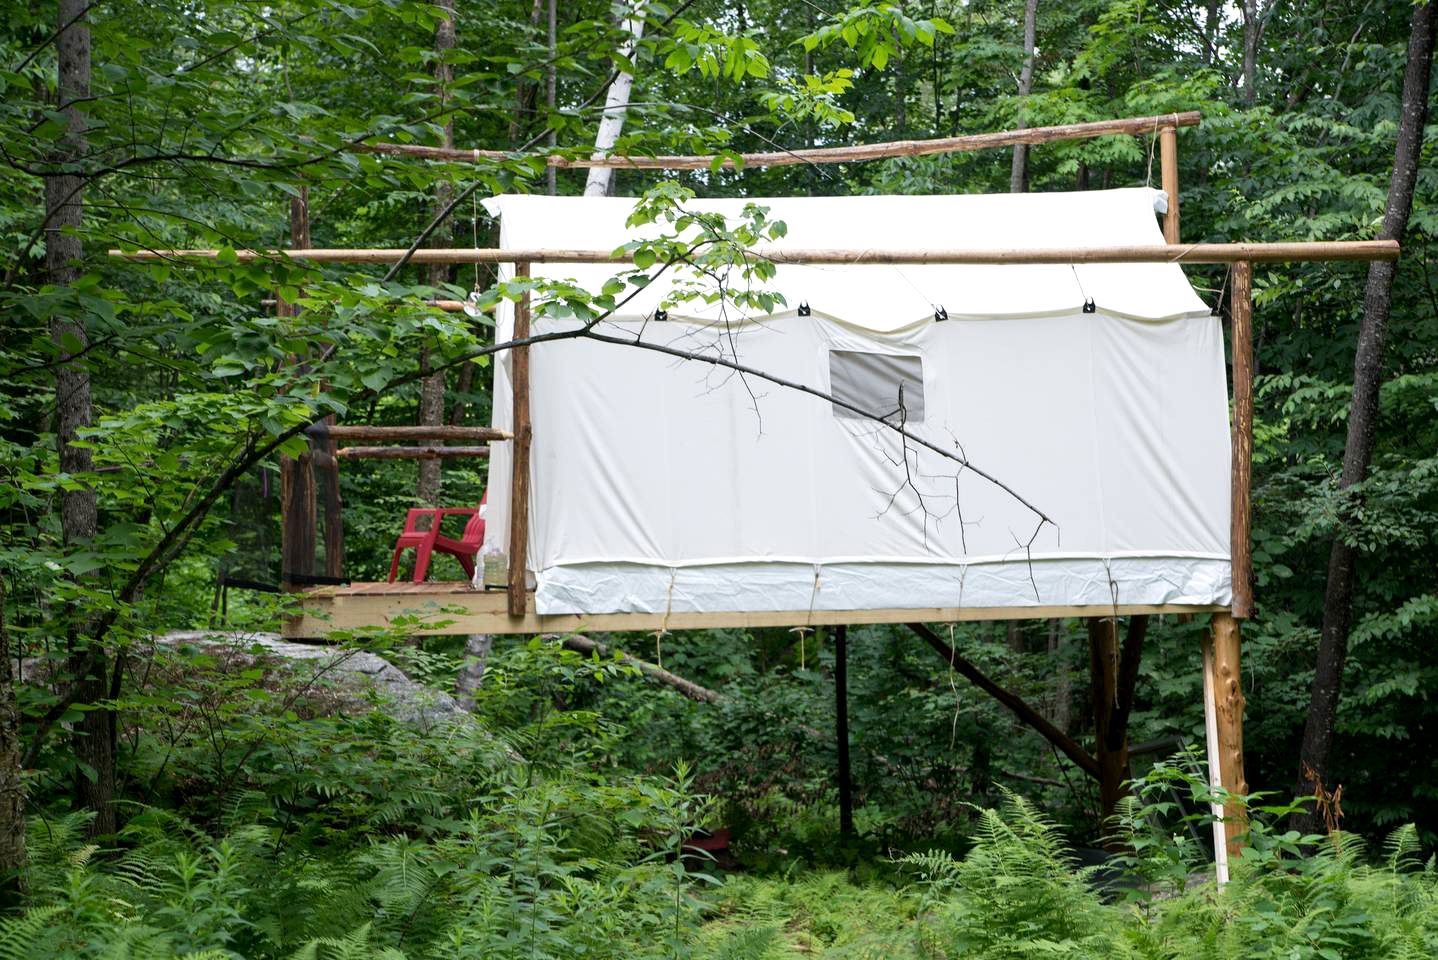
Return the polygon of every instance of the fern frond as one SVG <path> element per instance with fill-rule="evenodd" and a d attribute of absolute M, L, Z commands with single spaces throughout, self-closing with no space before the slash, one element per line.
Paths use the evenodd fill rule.
<path fill-rule="evenodd" d="M 0 919 L 0 960 L 28 960 L 41 954 L 39 945 L 43 935 L 49 931 L 52 921 L 63 912 L 63 907 L 57 905 L 36 908 L 19 917 Z"/>
<path fill-rule="evenodd" d="M 1399 827 L 1389 835 L 1384 845 L 1384 859 L 1389 870 L 1398 872 L 1415 868 L 1420 861 L 1421 851 L 1421 841 L 1415 824 L 1410 823 Z"/>
<path fill-rule="evenodd" d="M 712 960 L 763 960 L 770 948 L 776 942 L 780 928 L 775 926 L 759 926 L 746 928 L 730 932 L 709 954 Z"/>

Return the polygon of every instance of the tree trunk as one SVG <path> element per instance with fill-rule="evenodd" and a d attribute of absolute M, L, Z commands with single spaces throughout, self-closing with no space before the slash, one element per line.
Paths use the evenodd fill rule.
<path fill-rule="evenodd" d="M 22 778 L 19 715 L 14 684 L 14 656 L 4 616 L 6 596 L 4 580 L 0 577 L 0 884 L 23 886 L 22 871 L 26 864 L 25 786 Z"/>
<path fill-rule="evenodd" d="M 435 43 L 436 57 L 435 76 L 441 110 L 447 105 L 449 86 L 453 79 L 452 70 L 444 55 L 455 47 L 454 0 L 435 0 L 443 15 L 436 26 Z M 420 397 L 417 421 L 420 426 L 435 426 L 444 424 L 445 410 L 445 374 L 443 369 L 429 374 L 430 351 L 426 346 L 421 357 L 421 368 L 426 374 L 420 381 Z M 441 497 L 442 460 L 420 460 L 418 467 L 417 499 L 422 503 L 438 505 Z M 440 217 L 452 199 L 452 189 L 447 179 L 441 178 L 435 181 L 433 216 Z M 449 280 L 448 265 L 430 264 L 427 273 L 427 283 L 435 288 Z M 446 113 L 443 125 L 443 147 L 454 147 L 453 120 Z M 446 247 L 449 242 L 436 231 L 435 243 Z"/>
<path fill-rule="evenodd" d="M 1026 100 L 1031 93 L 1036 41 L 1036 16 L 1037 0 L 1026 0 L 1024 18 L 1024 59 L 1019 80 L 1018 96 Z M 1011 166 L 1010 193 L 1026 192 L 1027 187 L 1027 145 L 1019 144 L 1014 147 Z M 1021 105 L 1017 129 L 1026 129 L 1025 105 Z"/>
<path fill-rule="evenodd" d="M 1053 706 L 1048 717 L 1056 728 L 1067 733 L 1071 725 L 1072 677 L 1068 662 L 1068 637 L 1060 619 L 1049 619 L 1048 624 L 1048 651 L 1050 656 L 1056 663 L 1056 674 Z"/>
<path fill-rule="evenodd" d="M 282 532 L 281 539 L 281 584 L 286 590 L 301 587 L 315 572 L 318 523 L 315 463 L 315 447 L 297 456 L 280 455 L 280 475 Z M 300 196 L 291 198 L 289 208 L 290 243 L 292 248 L 310 247 L 310 231 L 307 187 L 302 187 Z M 291 317 L 298 315 L 296 306 L 277 297 L 276 316 Z M 289 356 L 289 364 L 300 367 L 306 359 L 302 353 Z M 330 477 L 338 491 L 338 473 L 331 468 L 323 472 Z M 330 444 L 320 446 L 321 458 L 328 456 Z M 332 531 L 326 530 L 327 539 Z"/>
<path fill-rule="evenodd" d="M 516 78 L 514 112 L 509 125 L 509 139 L 512 144 L 517 144 L 524 140 L 527 129 L 527 119 L 531 119 L 535 109 L 538 87 L 521 76 Z M 533 0 L 529 18 L 530 32 L 538 29 L 543 9 L 544 0 Z"/>
<path fill-rule="evenodd" d="M 1116 727 L 1113 721 L 1117 706 L 1119 665 L 1117 622 L 1110 618 L 1091 618 L 1086 621 L 1090 644 L 1091 694 L 1095 733 L 1095 754 L 1099 768 L 1100 806 L 1101 818 L 1105 821 L 1114 814 L 1118 801 L 1123 796 L 1123 783 L 1127 777 L 1128 760 L 1126 731 Z"/>
<path fill-rule="evenodd" d="M 1126 782 L 1130 778 L 1128 729 L 1148 622 L 1147 616 L 1132 616 L 1120 647 L 1118 621 L 1114 618 L 1091 618 L 1086 621 L 1089 633 L 1093 708 L 1095 724 L 1096 755 L 1099 771 L 1101 814 L 1104 821 L 1113 816 L 1119 800 L 1128 793 Z"/>
<path fill-rule="evenodd" d="M 1324 601 L 1323 620 L 1311 698 L 1301 748 L 1296 795 L 1307 796 L 1329 776 L 1329 762 L 1348 642 L 1354 588 L 1356 549 L 1340 539 L 1332 543 Z M 1373 451 L 1384 350 L 1396 264 L 1377 261 L 1370 266 L 1355 357 L 1353 393 L 1339 489 L 1347 490 L 1364 479 Z M 1412 206 L 1428 102 L 1436 22 L 1430 2 L 1414 6 L 1394 165 L 1380 239 L 1401 239 L 1405 233 Z M 1313 833 L 1319 826 L 1316 811 L 1294 816 L 1294 827 Z"/>
<path fill-rule="evenodd" d="M 897 139 L 902 139 L 906 138 L 907 118 L 907 104 L 908 84 L 906 72 L 906 62 L 903 49 L 900 45 L 897 29 L 893 33 L 896 48 L 900 51 L 895 60 L 895 115 Z"/>
<path fill-rule="evenodd" d="M 72 442 L 92 421 L 90 378 L 85 361 L 69 359 L 85 351 L 89 338 L 83 319 L 58 316 L 51 319 L 51 333 L 62 361 L 55 369 L 57 410 L 56 427 L 59 470 L 68 475 L 84 474 L 92 468 L 91 451 Z M 88 0 L 60 0 L 57 12 L 57 108 L 66 117 L 67 130 L 56 159 L 62 162 L 83 155 L 86 149 L 87 116 L 80 105 L 90 94 L 91 44 L 87 14 Z M 77 805 L 97 812 L 90 829 L 94 835 L 115 831 L 113 726 L 111 710 L 98 707 L 85 711 L 74 732 L 73 750 L 80 767 L 75 783 Z M 82 225 L 85 182 L 81 176 L 66 174 L 45 177 L 46 227 L 46 265 L 49 282 L 60 288 L 75 283 L 82 273 L 83 244 L 78 232 Z M 77 704 L 101 704 L 107 699 L 105 652 L 87 641 L 84 624 L 71 623 L 68 635 L 70 682 L 79 686 Z M 67 546 L 94 540 L 97 530 L 97 503 L 94 491 L 84 485 L 61 493 L 61 529 Z"/>
<path fill-rule="evenodd" d="M 1207 0 L 1206 15 L 1204 34 L 1205 43 L 1202 62 L 1206 66 L 1212 66 L 1217 49 L 1218 30 L 1221 22 L 1220 17 L 1220 5 L 1218 0 Z"/>
<path fill-rule="evenodd" d="M 1242 0 L 1243 36 L 1242 80 L 1244 104 L 1251 105 L 1256 101 L 1256 91 L 1255 87 L 1257 52 L 1261 27 L 1258 0 Z"/>
<path fill-rule="evenodd" d="M 474 694 L 481 688 L 488 657 L 493 646 L 493 636 L 488 634 L 469 634 L 466 639 L 464 657 L 456 681 L 456 699 L 465 710 L 474 712 Z"/>
<path fill-rule="evenodd" d="M 546 105 L 548 113 L 545 123 L 549 123 L 556 106 L 557 84 L 557 0 L 548 0 L 548 15 L 547 34 L 549 62 L 546 72 Z M 557 168 L 550 165 L 547 169 L 547 193 L 552 196 L 557 195 Z M 551 152 L 557 148 L 557 131 L 551 127 L 548 134 L 547 143 Z"/>
<path fill-rule="evenodd" d="M 608 90 L 605 107 L 596 137 L 594 156 L 602 157 L 612 149 L 622 133 L 625 116 L 631 95 L 634 77 L 632 73 L 621 69 Z M 624 29 L 630 34 L 621 51 L 623 57 L 632 63 L 644 28 L 644 19 L 636 7 L 635 14 L 624 22 Z M 605 196 L 609 194 L 612 183 L 612 168 L 593 168 L 589 171 L 584 192 L 584 196 Z"/>

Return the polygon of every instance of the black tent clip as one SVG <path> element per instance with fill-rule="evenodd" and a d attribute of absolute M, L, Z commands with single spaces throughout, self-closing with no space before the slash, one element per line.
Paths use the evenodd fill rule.
<path fill-rule="evenodd" d="M 1096 306 L 1094 301 L 1091 297 L 1085 300 L 1082 310 L 1083 314 L 1094 314 L 1096 311 Z"/>
<path fill-rule="evenodd" d="M 662 309 L 656 309 L 654 315 L 654 321 L 659 322 L 664 322 L 668 320 L 668 315 L 666 310 Z"/>
<path fill-rule="evenodd" d="M 797 315 L 801 317 L 806 317 L 811 316 L 812 313 L 810 305 L 805 301 L 801 301 L 797 308 Z"/>
<path fill-rule="evenodd" d="M 935 322 L 942 322 L 948 320 L 948 315 L 945 308 L 942 306 L 936 306 L 934 317 Z"/>

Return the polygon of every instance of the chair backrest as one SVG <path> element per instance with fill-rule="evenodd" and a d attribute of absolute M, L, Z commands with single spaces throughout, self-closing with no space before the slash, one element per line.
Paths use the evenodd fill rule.
<path fill-rule="evenodd" d="M 479 503 L 479 509 L 466 525 L 463 535 L 463 542 L 467 545 L 472 544 L 477 548 L 483 544 L 485 529 L 485 516 L 487 504 L 487 490 Z"/>

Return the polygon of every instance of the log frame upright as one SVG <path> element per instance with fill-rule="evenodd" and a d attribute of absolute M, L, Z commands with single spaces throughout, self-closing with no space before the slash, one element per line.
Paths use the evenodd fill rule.
<path fill-rule="evenodd" d="M 308 451 L 295 458 L 281 453 L 279 460 L 280 474 L 281 551 L 280 585 L 283 591 L 295 591 L 315 573 L 317 537 L 317 494 L 313 451 Z M 292 246 L 309 245 L 311 241 L 307 186 L 301 185 L 298 193 L 289 199 L 289 229 Z M 276 316 L 293 317 L 297 315 L 296 306 L 276 297 Z M 304 356 L 290 356 L 289 361 L 296 365 L 303 365 Z M 329 488 L 326 484 L 326 506 L 329 507 Z M 298 585 L 292 578 L 299 577 Z"/>
<path fill-rule="evenodd" d="M 1233 265 L 1230 294 L 1232 386 L 1233 397 L 1232 418 L 1231 556 L 1232 562 L 1233 616 L 1242 620 L 1253 614 L 1252 573 L 1250 534 L 1254 396 L 1253 391 L 1252 263 L 1241 261 Z"/>
<path fill-rule="evenodd" d="M 1163 230 L 1166 244 L 1179 244 L 1179 201 L 1176 127 L 1167 125 L 1159 131 L 1159 144 L 1162 187 L 1167 196 L 1167 209 L 1163 222 Z"/>
<path fill-rule="evenodd" d="M 1209 768 L 1218 772 L 1214 779 L 1231 795 L 1242 796 L 1249 792 L 1244 766 L 1243 737 L 1244 698 L 1241 680 L 1241 621 L 1254 613 L 1251 543 L 1251 480 L 1254 402 L 1253 391 L 1252 263 L 1240 260 L 1233 265 L 1230 293 L 1230 347 L 1232 370 L 1231 554 L 1232 604 L 1230 611 L 1214 613 L 1211 623 L 1211 642 L 1204 645 L 1204 670 L 1211 681 L 1205 685 L 1205 696 L 1213 698 L 1206 706 L 1215 720 L 1216 734 L 1209 746 Z M 1226 804 L 1224 818 L 1227 853 L 1237 855 L 1240 838 L 1247 832 L 1246 815 L 1241 803 Z"/>
<path fill-rule="evenodd" d="M 507 589 L 507 611 L 512 616 L 517 617 L 525 615 L 527 599 L 527 562 L 530 444 L 532 434 L 529 401 L 529 346 L 522 345 L 511 348 L 512 422 L 512 469 L 511 473 Z M 513 341 L 521 341 L 530 337 L 530 300 L 527 292 L 515 303 Z M 529 277 L 530 263 L 518 262 L 515 268 L 515 278 Z"/>
<path fill-rule="evenodd" d="M 1240 665 L 1240 623 L 1231 613 L 1214 613 L 1211 624 L 1212 674 L 1213 707 L 1217 726 L 1217 753 L 1218 781 L 1231 796 L 1243 796 L 1249 793 L 1244 767 L 1243 728 L 1243 714 L 1246 701 L 1242 691 Z M 1224 823 L 1229 856 L 1236 856 L 1241 846 L 1240 840 L 1247 831 L 1246 813 L 1241 803 L 1231 802 L 1224 807 Z M 1210 755 L 1210 767 L 1216 758 Z"/>

